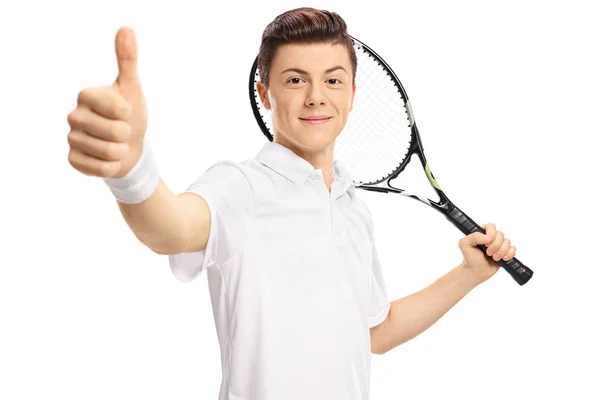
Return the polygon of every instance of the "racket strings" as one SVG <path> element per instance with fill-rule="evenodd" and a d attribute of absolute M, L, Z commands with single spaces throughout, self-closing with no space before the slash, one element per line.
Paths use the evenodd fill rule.
<path fill-rule="evenodd" d="M 357 76 L 357 89 L 353 110 L 350 114 L 346 126 L 336 142 L 336 156 L 347 168 L 355 181 L 359 183 L 370 183 L 382 180 L 395 171 L 405 158 L 411 141 L 411 133 L 404 101 L 397 87 L 385 68 L 373 57 L 364 51 L 357 48 L 358 65 Z"/>

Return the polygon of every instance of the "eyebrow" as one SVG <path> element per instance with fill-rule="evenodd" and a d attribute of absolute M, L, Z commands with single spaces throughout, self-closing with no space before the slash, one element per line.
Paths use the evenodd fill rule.
<path fill-rule="evenodd" d="M 308 75 L 308 72 L 304 70 L 297 68 L 289 68 L 282 71 L 281 74 L 288 72 L 294 72 L 305 75 Z M 338 65 L 335 66 L 326 70 L 325 73 L 326 74 L 330 73 L 339 69 L 340 69 L 347 73 L 347 71 L 342 66 Z"/>

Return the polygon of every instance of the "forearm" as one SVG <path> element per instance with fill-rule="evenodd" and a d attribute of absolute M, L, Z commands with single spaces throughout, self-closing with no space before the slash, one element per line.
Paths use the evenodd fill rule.
<path fill-rule="evenodd" d="M 464 266 L 459 265 L 427 287 L 420 291 L 392 302 L 388 316 L 377 333 L 378 347 L 382 353 L 389 351 L 397 346 L 410 340 L 429 328 L 475 287 L 479 284 L 476 276 Z"/>
<path fill-rule="evenodd" d="M 158 186 L 149 198 L 141 203 L 131 204 L 117 202 L 120 210 L 126 222 L 138 239 L 145 245 L 154 251 L 160 254 L 168 254 L 173 251 L 172 249 L 182 235 L 183 223 L 184 222 L 176 203 L 176 197 L 164 182 L 160 179 Z"/>

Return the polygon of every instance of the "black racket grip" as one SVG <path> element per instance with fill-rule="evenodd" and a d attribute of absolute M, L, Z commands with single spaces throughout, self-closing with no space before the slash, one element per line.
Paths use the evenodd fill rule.
<path fill-rule="evenodd" d="M 501 259 L 495 262 L 507 271 L 519 285 L 523 285 L 529 281 L 533 275 L 533 271 L 514 257 L 508 261 L 505 261 Z M 476 232 L 480 232 L 485 234 L 485 230 L 478 225 L 457 207 L 455 206 L 450 212 L 446 214 L 447 219 L 466 235 Z M 487 247 L 484 245 L 477 245 L 480 249 L 487 257 L 492 258 L 486 254 Z"/>

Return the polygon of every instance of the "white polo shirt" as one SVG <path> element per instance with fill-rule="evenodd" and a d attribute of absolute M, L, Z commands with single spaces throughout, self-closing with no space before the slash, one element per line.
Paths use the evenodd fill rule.
<path fill-rule="evenodd" d="M 174 277 L 187 283 L 206 270 L 220 348 L 223 374 L 219 400 L 363 400 L 369 399 L 370 379 L 370 328 L 379 324 L 386 318 L 390 307 L 373 238 L 373 226 L 370 212 L 355 192 L 351 178 L 338 162 L 334 163 L 331 193 L 327 190 L 321 171 L 279 143 L 267 142 L 255 158 L 241 162 L 222 161 L 214 164 L 185 191 L 199 194 L 206 200 L 211 212 L 211 230 L 205 251 L 168 256 Z"/>

